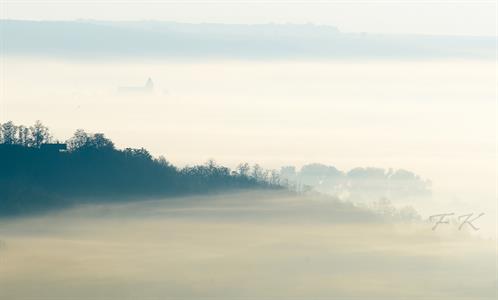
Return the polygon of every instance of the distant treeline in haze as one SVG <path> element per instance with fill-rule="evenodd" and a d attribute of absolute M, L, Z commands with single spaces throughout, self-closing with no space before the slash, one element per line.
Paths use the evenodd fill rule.
<path fill-rule="evenodd" d="M 360 167 L 354 168 L 346 172 L 332 166 L 316 163 L 304 165 L 298 170 L 293 166 L 285 166 L 281 168 L 279 175 L 283 184 L 294 190 L 305 191 L 311 188 L 315 191 L 326 194 L 335 196 L 341 199 L 356 202 L 369 202 L 383 198 L 389 199 L 396 202 L 417 200 L 423 198 L 430 198 L 432 195 L 432 182 L 410 171 L 402 169 L 387 169 L 375 167 Z"/>
<path fill-rule="evenodd" d="M 172 165 L 163 157 L 155 158 L 144 148 L 136 149 L 128 148 L 121 150 L 116 148 L 111 140 L 100 133 L 91 134 L 78 129 L 72 138 L 63 143 L 55 142 L 47 127 L 38 122 L 29 127 L 21 125 L 17 127 L 12 121 L 0 125 L 0 215 L 8 215 L 43 210 L 78 203 L 87 199 L 98 199 L 108 201 L 137 197 L 173 196 L 201 193 L 206 193 L 247 188 L 280 189 L 278 174 L 274 171 L 267 171 L 256 165 L 241 164 L 234 170 L 218 165 L 212 160 L 205 164 L 178 168 Z"/>
<path fill-rule="evenodd" d="M 341 32 L 336 27 L 310 24 L 215 24 L 205 23 L 197 24 L 151 21 L 134 21 L 128 22 L 87 20 L 69 21 L 43 21 L 9 20 L 0 20 L 0 39 L 3 43 L 0 53 L 7 55 L 84 59 L 134 58 L 139 57 L 150 59 L 168 58 L 265 59 L 297 59 L 301 58 L 322 59 L 347 59 L 370 58 L 385 59 L 456 58 L 495 59 L 495 47 L 496 37 L 488 36 L 442 36 L 420 35 L 389 35 Z"/>

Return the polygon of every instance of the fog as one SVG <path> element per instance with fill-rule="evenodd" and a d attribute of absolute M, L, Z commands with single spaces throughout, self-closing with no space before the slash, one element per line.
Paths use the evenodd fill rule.
<path fill-rule="evenodd" d="M 56 137 L 67 139 L 78 127 L 93 132 L 104 132 L 120 147 L 145 147 L 155 155 L 164 155 L 169 161 L 180 166 L 204 162 L 210 158 L 231 167 L 245 161 L 276 169 L 286 165 L 302 166 L 309 163 L 323 163 L 347 171 L 357 167 L 399 168 L 409 170 L 432 182 L 433 197 L 425 204 L 413 203 L 426 216 L 444 212 L 467 213 L 486 212 L 484 229 L 492 237 L 496 231 L 496 131 L 495 70 L 493 62 L 481 60 L 397 60 L 320 61 L 298 60 L 260 61 L 228 60 L 144 60 L 139 58 L 119 61 L 63 60 L 4 56 L 2 62 L 2 99 L 0 105 L 0 119 L 13 121 L 19 124 L 30 124 L 39 119 L 49 126 Z M 118 88 L 125 86 L 143 86 L 149 76 L 155 85 L 151 93 L 118 94 Z"/>
<path fill-rule="evenodd" d="M 48 214 L 0 221 L 0 298 L 5 299 L 159 299 L 165 297 L 183 299 L 213 298 L 221 299 L 274 298 L 361 298 L 376 299 L 425 298 L 494 299 L 497 285 L 494 262 L 497 258 L 493 243 L 447 225 L 431 231 L 432 224 L 387 221 L 364 210 L 330 199 L 274 193 L 244 193 L 167 199 L 110 205 L 89 205 Z"/>

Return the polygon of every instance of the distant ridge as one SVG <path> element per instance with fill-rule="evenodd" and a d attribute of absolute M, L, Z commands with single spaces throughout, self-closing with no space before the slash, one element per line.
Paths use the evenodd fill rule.
<path fill-rule="evenodd" d="M 21 55 L 94 59 L 121 58 L 208 58 L 275 59 L 301 58 L 318 59 L 376 58 L 385 59 L 412 58 L 416 59 L 433 58 L 454 58 L 495 59 L 495 37 L 434 36 L 414 35 L 385 35 L 358 33 L 341 33 L 336 27 L 307 24 L 267 24 L 247 25 L 213 24 L 208 23 L 194 24 L 150 21 L 116 22 L 83 20 L 73 21 L 36 21 L 0 20 L 1 53 L 7 55 Z"/>

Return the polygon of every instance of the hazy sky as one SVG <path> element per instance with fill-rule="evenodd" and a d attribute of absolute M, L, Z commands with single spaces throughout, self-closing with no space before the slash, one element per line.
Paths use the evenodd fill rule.
<path fill-rule="evenodd" d="M 395 1 L 358 0 L 348 1 L 281 1 L 246 1 L 207 0 L 185 1 L 151 0 L 147 1 L 127 0 L 116 1 L 110 0 L 99 1 L 63 0 L 18 0 L 14 1 L 2 0 L 1 18 L 15 19 L 54 20 L 68 20 L 82 18 L 113 20 L 129 20 L 146 19 L 185 22 L 252 23 L 284 22 L 297 23 L 312 22 L 318 24 L 337 25 L 342 31 L 351 32 L 408 33 L 465 35 L 496 35 L 496 1 L 463 1 L 459 0 L 453 1 L 430 0 L 426 1 L 399 0 Z"/>

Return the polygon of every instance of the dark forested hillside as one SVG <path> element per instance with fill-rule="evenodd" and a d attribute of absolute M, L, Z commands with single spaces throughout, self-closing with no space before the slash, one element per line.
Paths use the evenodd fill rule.
<path fill-rule="evenodd" d="M 52 138 L 47 128 L 38 122 L 32 127 L 18 126 L 10 122 L 0 125 L 0 216 L 41 210 L 68 205 L 90 199 L 102 201 L 115 201 L 135 197 L 146 197 L 206 193 L 233 189 L 256 188 L 279 188 L 279 181 L 277 175 L 262 170 L 259 166 L 251 167 L 244 163 L 234 171 L 210 161 L 204 165 L 199 165 L 180 169 L 168 163 L 164 157 L 154 158 L 144 149 L 116 149 L 113 143 L 102 134 L 90 134 L 78 129 L 73 137 L 64 143 L 52 143 Z"/>

